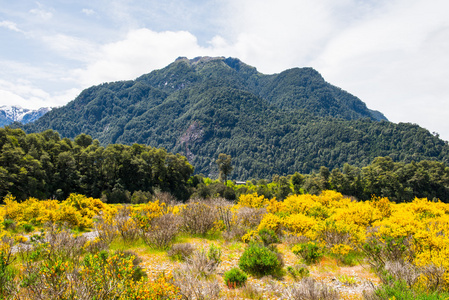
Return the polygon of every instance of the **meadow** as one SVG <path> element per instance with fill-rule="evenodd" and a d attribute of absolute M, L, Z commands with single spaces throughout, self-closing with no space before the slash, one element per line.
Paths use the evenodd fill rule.
<path fill-rule="evenodd" d="M 0 299 L 449 299 L 449 204 L 418 197 L 407 203 L 395 203 L 386 198 L 374 197 L 368 201 L 357 201 L 334 191 L 326 190 L 317 195 L 305 194 L 291 195 L 282 201 L 266 198 L 255 193 L 241 195 L 234 203 L 219 197 L 202 200 L 192 199 L 184 203 L 177 202 L 167 193 L 157 193 L 152 202 L 132 205 L 110 204 L 78 194 L 71 194 L 64 201 L 29 198 L 20 202 L 10 195 L 4 198 L 4 204 L 0 209 Z"/>

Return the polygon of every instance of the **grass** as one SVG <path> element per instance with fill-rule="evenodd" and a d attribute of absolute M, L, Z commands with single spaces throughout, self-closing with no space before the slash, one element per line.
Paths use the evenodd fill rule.
<path fill-rule="evenodd" d="M 344 274 L 342 275 L 337 276 L 338 281 L 339 281 L 345 285 L 350 286 L 352 286 L 357 285 L 357 281 L 354 277 Z"/>

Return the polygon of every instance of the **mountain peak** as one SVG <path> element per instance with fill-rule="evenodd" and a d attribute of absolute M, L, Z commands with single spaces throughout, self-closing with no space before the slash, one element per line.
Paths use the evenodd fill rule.
<path fill-rule="evenodd" d="M 24 108 L 18 105 L 14 105 L 10 106 L 8 105 L 0 106 L 0 126 L 5 126 L 15 122 L 20 122 L 24 124 L 35 121 L 46 113 L 52 109 L 47 107 L 45 108 L 40 108 L 35 110 Z"/>
<path fill-rule="evenodd" d="M 187 62 L 191 65 L 199 64 L 201 63 L 205 63 L 216 60 L 223 60 L 226 58 L 222 57 L 215 57 L 203 56 L 199 56 L 192 59 L 188 59 L 187 57 L 179 57 L 174 61 L 176 62 L 183 61 Z"/>

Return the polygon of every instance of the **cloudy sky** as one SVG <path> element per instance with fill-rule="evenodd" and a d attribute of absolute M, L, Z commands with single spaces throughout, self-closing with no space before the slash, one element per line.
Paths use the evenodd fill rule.
<path fill-rule="evenodd" d="M 214 56 L 236 57 L 266 74 L 278 73 L 286 69 L 296 67 L 312 67 L 319 71 L 327 81 L 357 96 L 371 108 L 383 112 L 390 121 L 416 123 L 449 141 L 449 1 L 443 0 L 185 0 L 62 0 L 56 1 L 0 0 L 0 105 L 18 105 L 28 108 L 63 105 L 76 97 L 82 89 L 104 82 L 133 79 L 152 70 L 162 68 L 179 57 Z"/>

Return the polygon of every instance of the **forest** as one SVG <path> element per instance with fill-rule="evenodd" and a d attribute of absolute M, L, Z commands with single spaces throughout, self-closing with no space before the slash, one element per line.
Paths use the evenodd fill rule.
<path fill-rule="evenodd" d="M 133 191 L 152 192 L 156 189 L 163 191 L 169 191 L 180 199 L 188 199 L 187 183 L 193 172 L 193 168 L 183 156 L 169 153 L 163 149 L 159 149 L 137 144 L 130 146 L 115 144 L 104 147 L 100 146 L 98 141 L 85 134 L 78 135 L 73 141 L 67 138 L 61 139 L 57 132 L 50 130 L 37 134 L 26 134 L 20 129 L 0 128 L 0 182 L 1 198 L 9 193 L 22 200 L 29 197 L 65 199 L 70 193 L 76 192 L 99 198 L 103 196 L 107 198 L 109 202 L 122 202 L 126 191 Z"/>
<path fill-rule="evenodd" d="M 425 160 L 418 162 L 394 162 L 391 157 L 377 157 L 365 167 L 359 167 L 345 163 L 341 169 L 321 166 L 317 172 L 306 174 L 295 172 L 288 175 L 274 175 L 269 178 L 253 178 L 238 186 L 233 180 L 221 180 L 194 173 L 194 168 L 182 155 L 169 153 L 165 150 L 137 144 L 130 146 L 118 144 L 111 144 L 105 147 L 88 135 L 82 134 L 75 137 L 73 141 L 67 138 L 61 138 L 57 132 L 50 130 L 39 133 L 27 134 L 20 129 L 0 128 L 0 198 L 10 194 L 20 200 L 35 197 L 41 199 L 66 199 L 70 193 L 78 193 L 91 197 L 100 198 L 109 203 L 137 203 L 151 200 L 156 191 L 168 192 L 182 202 L 192 197 L 208 198 L 218 195 L 229 200 L 235 200 L 242 194 L 255 192 L 268 198 L 284 199 L 291 194 L 317 194 L 321 191 L 330 189 L 360 200 L 369 200 L 373 196 L 387 197 L 393 202 L 410 202 L 416 197 L 420 198 L 437 199 L 449 203 L 449 168 L 442 162 Z M 234 159 L 231 155 L 227 155 L 231 161 L 226 174 L 230 179 L 235 169 Z"/>

